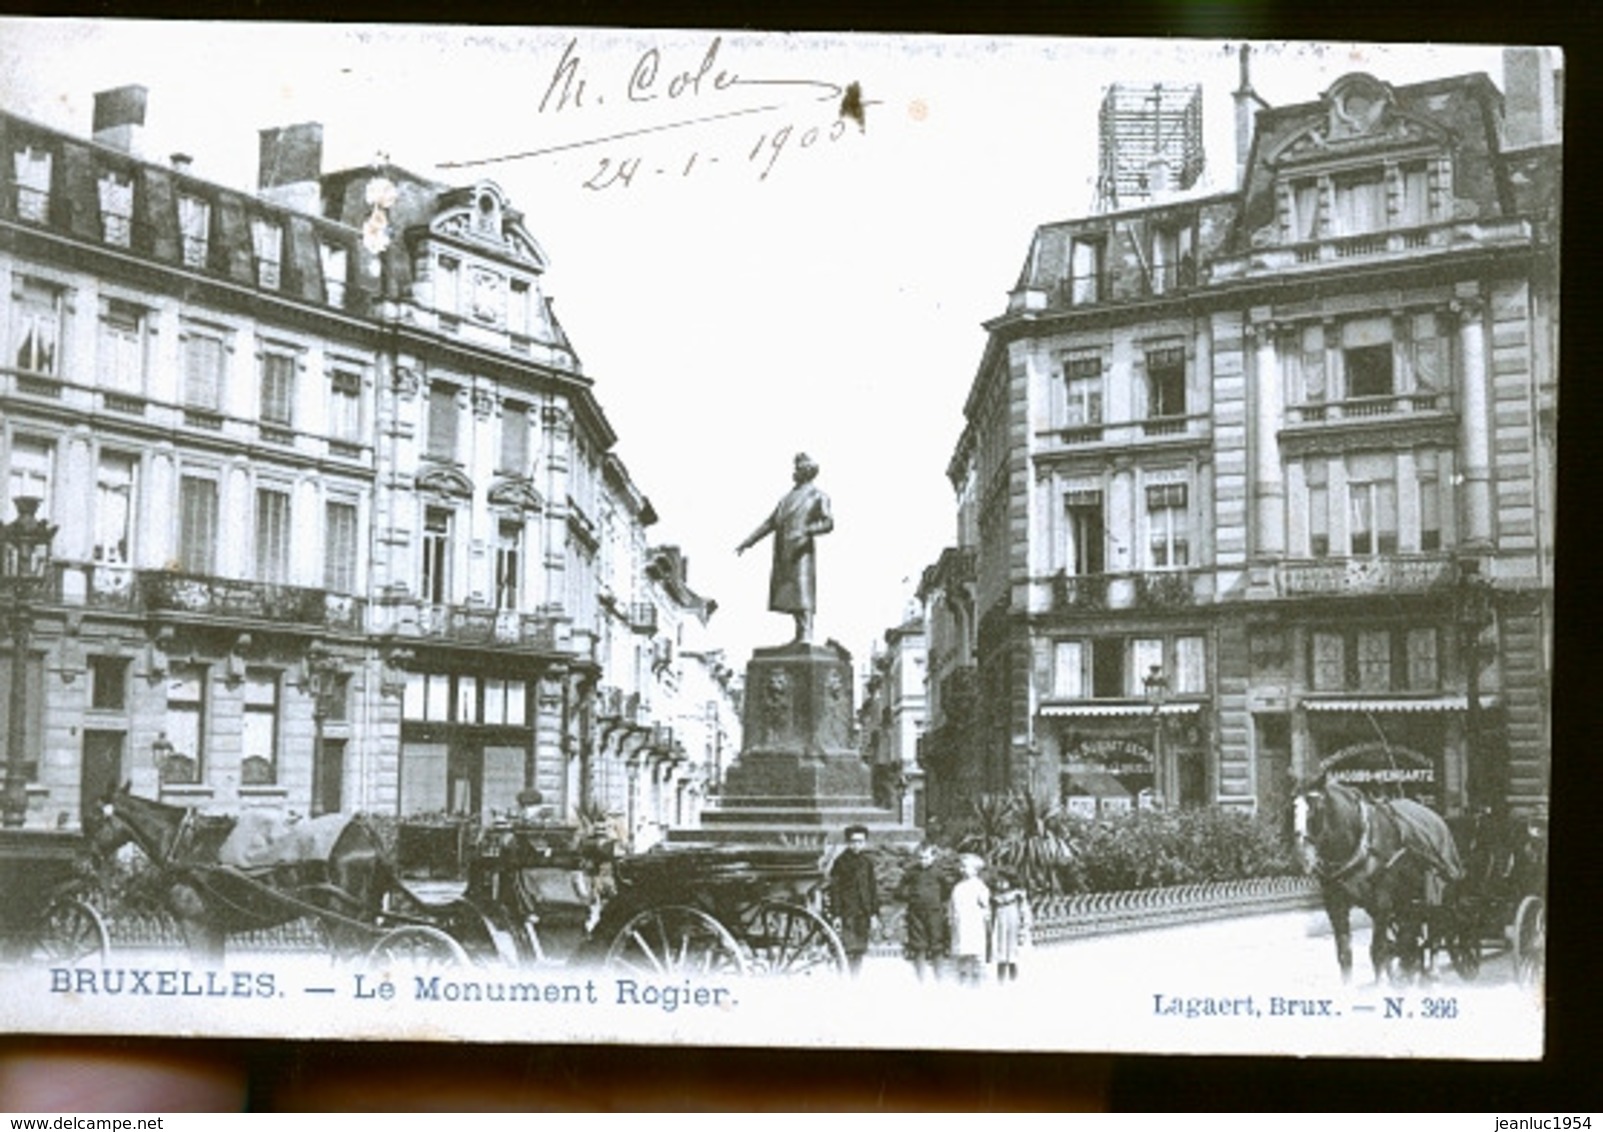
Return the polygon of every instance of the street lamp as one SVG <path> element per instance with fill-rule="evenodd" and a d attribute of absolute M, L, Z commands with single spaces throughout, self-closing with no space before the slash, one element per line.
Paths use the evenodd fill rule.
<path fill-rule="evenodd" d="M 324 801 L 334 801 L 328 782 L 335 769 L 327 765 L 324 729 L 325 721 L 333 714 L 334 698 L 341 686 L 344 670 L 340 663 L 321 642 L 313 642 L 306 651 L 302 688 L 311 697 L 314 728 L 312 812 L 314 816 L 324 812 L 336 812 L 344 806 L 342 796 L 335 804 L 325 806 Z"/>
<path fill-rule="evenodd" d="M 1495 642 L 1488 644 L 1482 638 L 1495 619 L 1493 586 L 1480 572 L 1480 562 L 1473 557 L 1459 559 L 1455 591 L 1455 616 L 1465 672 L 1467 702 L 1465 722 L 1466 772 L 1466 799 L 1472 811 L 1492 810 L 1500 812 L 1506 803 L 1506 794 L 1501 765 L 1494 765 L 1484 749 L 1480 694 L 1480 671 L 1495 652 Z"/>
<path fill-rule="evenodd" d="M 1154 778 L 1164 799 L 1171 797 L 1168 768 L 1164 759 L 1162 709 L 1167 699 L 1168 681 L 1160 664 L 1153 664 L 1142 680 L 1145 696 L 1152 709 L 1152 715 L 1154 736 L 1153 746 Z"/>
<path fill-rule="evenodd" d="M 169 771 L 168 767 L 169 761 L 176 752 L 176 748 L 167 736 L 166 731 L 161 731 L 152 742 L 150 749 L 152 762 L 158 772 L 158 779 L 163 784 L 167 783 Z"/>
<path fill-rule="evenodd" d="M 17 829 L 25 824 L 27 805 L 26 789 L 34 765 L 26 758 L 27 679 L 26 670 L 33 616 L 31 603 L 49 571 L 51 544 L 58 527 L 37 517 L 41 498 L 24 495 L 13 500 L 17 517 L 10 523 L 0 523 L 0 591 L 6 600 L 12 642 L 7 737 L 7 753 L 0 810 L 0 826 Z"/>

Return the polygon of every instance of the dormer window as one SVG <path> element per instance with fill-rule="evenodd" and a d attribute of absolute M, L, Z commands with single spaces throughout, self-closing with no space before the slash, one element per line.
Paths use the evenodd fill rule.
<path fill-rule="evenodd" d="M 47 221 L 52 170 L 52 154 L 47 150 L 34 146 L 25 146 L 15 151 L 13 167 L 15 176 L 16 212 L 20 219 L 36 223 Z"/>
<path fill-rule="evenodd" d="M 1297 242 L 1315 241 L 1319 235 L 1319 182 L 1312 177 L 1294 182 L 1291 188 L 1291 227 L 1292 239 Z"/>
<path fill-rule="evenodd" d="M 208 261 L 210 207 L 208 202 L 197 197 L 180 195 L 178 199 L 179 224 L 182 243 L 182 262 L 187 268 L 204 269 Z"/>
<path fill-rule="evenodd" d="M 1153 225 L 1150 252 L 1150 292 L 1156 296 L 1195 285 L 1195 262 L 1193 246 L 1193 228 L 1188 224 L 1170 224 Z"/>
<path fill-rule="evenodd" d="M 258 284 L 263 288 L 277 290 L 281 282 L 282 229 L 276 222 L 262 218 L 253 218 L 251 223 L 253 246 L 256 264 Z"/>
<path fill-rule="evenodd" d="M 126 248 L 130 246 L 133 208 L 133 181 L 130 175 L 117 171 L 107 170 L 98 181 L 98 194 L 103 238 L 107 244 Z"/>
<path fill-rule="evenodd" d="M 1100 238 L 1077 237 L 1072 240 L 1068 286 L 1070 303 L 1074 305 L 1094 303 L 1100 301 L 1105 242 Z"/>
<path fill-rule="evenodd" d="M 324 243 L 321 249 L 321 256 L 326 296 L 330 305 L 344 306 L 348 277 L 348 251 L 339 245 Z"/>
<path fill-rule="evenodd" d="M 1425 162 L 1417 162 L 1401 166 L 1402 191 L 1398 221 L 1399 227 L 1414 227 L 1429 223 L 1431 219 L 1428 191 L 1428 174 Z"/>
<path fill-rule="evenodd" d="M 1336 235 L 1356 235 L 1378 231 L 1386 227 L 1386 198 L 1384 177 L 1379 169 L 1337 178 L 1334 182 L 1334 206 L 1333 227 Z"/>

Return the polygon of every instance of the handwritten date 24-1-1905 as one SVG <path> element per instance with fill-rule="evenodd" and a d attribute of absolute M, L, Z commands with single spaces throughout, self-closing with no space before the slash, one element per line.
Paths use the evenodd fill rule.
<path fill-rule="evenodd" d="M 755 173 L 759 182 L 767 179 L 782 156 L 788 152 L 800 153 L 837 142 L 847 132 L 844 118 L 836 118 L 831 124 L 803 126 L 792 122 L 757 134 L 753 144 L 736 161 Z M 594 191 L 630 188 L 638 178 L 669 176 L 690 177 L 698 170 L 723 163 L 721 156 L 698 149 L 691 151 L 679 161 L 650 164 L 641 156 L 614 157 L 604 156 L 598 158 L 595 170 L 583 183 L 583 188 Z"/>

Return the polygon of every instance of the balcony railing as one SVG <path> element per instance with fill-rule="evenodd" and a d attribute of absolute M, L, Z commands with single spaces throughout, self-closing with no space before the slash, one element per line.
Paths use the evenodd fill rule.
<path fill-rule="evenodd" d="M 1139 444 L 1145 441 L 1204 440 L 1210 435 L 1211 421 L 1205 412 L 1186 415 L 1158 416 L 1126 421 L 1079 424 L 1038 432 L 1038 437 L 1061 446 L 1122 445 Z"/>
<path fill-rule="evenodd" d="M 54 600 L 64 605 L 78 605 L 153 614 L 179 614 L 305 625 L 348 630 L 362 629 L 366 603 L 360 598 L 313 587 L 302 587 L 164 570 L 141 569 L 119 564 L 58 561 L 52 565 L 52 578 L 48 591 Z"/>
<path fill-rule="evenodd" d="M 1104 610 L 1108 607 L 1108 576 L 1104 574 L 1070 575 L 1061 572 L 1053 578 L 1053 605 L 1056 612 L 1084 612 Z"/>
<path fill-rule="evenodd" d="M 1450 396 L 1445 390 L 1417 390 L 1412 392 L 1378 396 L 1356 397 L 1334 402 L 1307 402 L 1287 407 L 1287 421 L 1289 425 L 1317 424 L 1419 413 L 1440 413 L 1450 409 Z"/>
<path fill-rule="evenodd" d="M 1173 416 L 1156 416 L 1145 419 L 1142 423 L 1143 434 L 1147 436 L 1160 436 L 1183 435 L 1187 430 L 1188 418 L 1182 415 Z"/>
<path fill-rule="evenodd" d="M 529 649 L 554 650 L 560 647 L 560 621 L 555 617 L 473 606 L 415 603 L 417 636 L 465 644 L 490 644 Z"/>
<path fill-rule="evenodd" d="M 55 376 L 31 373 L 24 371 L 14 371 L 14 388 L 17 393 L 31 397 L 58 400 L 62 399 L 63 382 Z"/>
<path fill-rule="evenodd" d="M 1451 584 L 1453 576 L 1452 560 L 1446 555 L 1401 555 L 1393 557 L 1352 558 L 1317 561 L 1281 563 L 1278 567 L 1278 591 L 1281 596 L 1355 595 L 1422 593 Z"/>
<path fill-rule="evenodd" d="M 141 605 L 146 612 L 172 612 L 352 629 L 362 628 L 364 602 L 355 597 L 330 593 L 324 589 L 165 571 L 140 570 L 138 580 Z"/>
<path fill-rule="evenodd" d="M 1255 249 L 1246 256 L 1216 260 L 1209 265 L 1212 280 L 1221 281 L 1253 275 L 1301 269 L 1318 270 L 1332 264 L 1417 256 L 1421 251 L 1433 254 L 1457 249 L 1528 244 L 1532 234 L 1528 220 L 1491 222 L 1461 221 L 1382 230 L 1374 232 L 1333 236 Z"/>
<path fill-rule="evenodd" d="M 1183 570 L 1162 570 L 1140 573 L 1135 576 L 1135 603 L 1138 608 L 1151 609 L 1183 608 L 1194 603 L 1194 585 L 1191 572 Z"/>
<path fill-rule="evenodd" d="M 1214 595 L 1213 576 L 1210 570 L 1189 567 L 1134 572 L 1126 571 L 1075 575 L 1062 572 L 1032 579 L 1032 609 L 1060 614 L 1093 614 L 1105 611 L 1139 610 L 1156 611 L 1185 609 L 1211 601 Z"/>

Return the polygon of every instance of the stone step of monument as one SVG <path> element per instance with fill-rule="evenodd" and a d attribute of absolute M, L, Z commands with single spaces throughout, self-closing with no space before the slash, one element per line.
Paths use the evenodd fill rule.
<path fill-rule="evenodd" d="M 741 808 L 764 807 L 791 808 L 797 807 L 874 809 L 882 813 L 888 812 L 887 808 L 879 806 L 868 794 L 754 794 L 733 794 L 727 792 L 707 802 L 710 808 Z"/>
<path fill-rule="evenodd" d="M 769 806 L 761 807 L 743 806 L 702 810 L 701 821 L 705 825 L 748 824 L 788 824 L 818 828 L 842 828 L 851 824 L 896 824 L 894 817 L 884 810 L 872 807 Z"/>
<path fill-rule="evenodd" d="M 734 824 L 672 829 L 668 833 L 667 840 L 676 847 L 695 845 L 780 845 L 838 847 L 841 841 L 840 829 L 808 824 L 776 822 L 765 825 L 751 824 Z M 916 827 L 885 823 L 859 823 L 867 826 L 871 843 L 915 847 L 922 839 L 922 831 Z"/>

